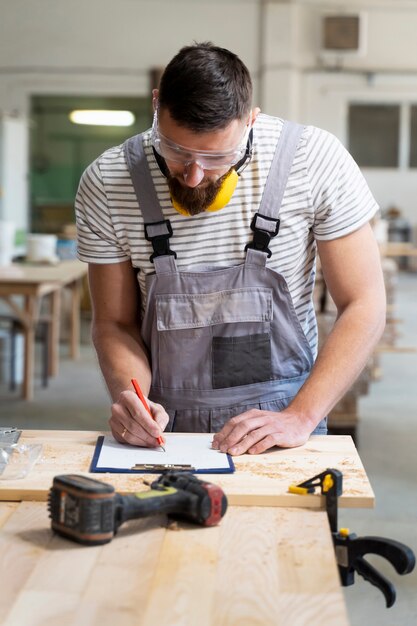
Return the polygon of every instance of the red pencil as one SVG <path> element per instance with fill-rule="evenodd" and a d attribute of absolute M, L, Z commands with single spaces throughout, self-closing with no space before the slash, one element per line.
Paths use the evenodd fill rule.
<path fill-rule="evenodd" d="M 133 378 L 132 377 L 131 381 L 136 393 L 136 394 L 151 417 L 154 419 L 144 396 L 137 380 Z M 164 443 L 163 438 L 160 436 L 156 438 L 159 445 L 164 451 L 165 453 L 165 449 L 162 444 Z"/>

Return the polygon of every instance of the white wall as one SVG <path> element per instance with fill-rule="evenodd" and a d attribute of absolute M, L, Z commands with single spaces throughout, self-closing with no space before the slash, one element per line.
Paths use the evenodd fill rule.
<path fill-rule="evenodd" d="M 402 105 L 417 104 L 417 2 L 409 0 L 352 0 L 348 3 L 336 0 L 325 2 L 314 0 L 301 0 L 291 5 L 295 25 L 288 47 L 294 52 L 290 60 L 287 56 L 286 83 L 277 80 L 269 81 L 268 96 L 268 108 L 271 113 L 281 114 L 273 102 L 278 102 L 279 91 L 283 87 L 291 90 L 292 97 L 289 101 L 292 116 L 300 121 L 325 128 L 337 136 L 347 146 L 348 105 L 353 102 L 372 103 L 393 103 Z M 402 136 L 402 150 L 399 169 L 362 169 L 365 177 L 383 211 L 394 204 L 413 225 L 417 225 L 417 171 L 406 166 L 406 155 L 409 145 L 404 126 L 401 130 Z M 333 13 L 361 13 L 365 18 L 365 53 L 361 55 L 332 56 L 320 54 L 321 32 L 320 28 L 322 15 Z M 272 4 L 269 11 L 270 33 L 274 32 L 274 22 L 281 8 Z M 275 72 L 275 80 L 279 75 L 278 68 Z M 272 57 L 268 62 L 273 65 Z"/>
<path fill-rule="evenodd" d="M 38 0 L 31 2 L 24 0 L 0 0 L 0 114 L 16 116 L 28 127 L 29 121 L 30 95 L 35 94 L 110 95 L 147 95 L 149 91 L 149 70 L 153 67 L 164 66 L 181 46 L 197 41 L 211 40 L 238 53 L 254 75 L 257 88 L 258 46 L 256 32 L 259 15 L 258 0 L 143 0 L 70 0 L 63 2 L 52 0 Z M 4 151 L 5 164 L 0 174 L 0 188 L 3 192 L 0 215 L 17 200 L 5 180 L 4 167 L 8 171 L 16 167 L 21 172 L 27 167 L 27 135 L 16 139 L 13 152 Z M 26 180 L 24 191 L 18 201 L 20 213 L 23 201 L 24 227 L 28 224 L 29 209 Z"/>
<path fill-rule="evenodd" d="M 149 71 L 151 67 L 164 66 L 180 47 L 193 41 L 209 40 L 234 50 L 248 66 L 254 78 L 256 103 L 266 112 L 324 127 L 346 141 L 346 113 L 350 99 L 357 98 L 373 101 L 405 97 L 417 103 L 417 2 L 413 0 L 292 0 L 87 0 L 35 0 L 0 0 L 0 112 L 15 115 L 28 124 L 30 94 L 115 95 L 145 95 L 149 93 Z M 363 11 L 366 15 L 366 55 L 323 59 L 320 54 L 320 17 L 329 12 Z M 388 172 L 375 170 L 364 172 L 381 206 L 397 204 L 413 222 L 417 224 L 416 192 L 413 172 L 405 170 Z M 14 153 L 5 157 L 16 163 L 16 150 L 23 173 L 27 157 L 27 138 L 20 137 Z M 2 207 L 16 200 L 3 198 Z M 29 214 L 27 204 L 23 214 Z"/>
<path fill-rule="evenodd" d="M 50 89 L 75 94 L 81 89 L 83 93 L 148 94 L 148 72 L 151 67 L 164 66 L 182 45 L 190 44 L 194 40 L 213 40 L 219 45 L 227 46 L 241 56 L 251 70 L 256 74 L 258 49 L 255 29 L 258 19 L 258 4 L 257 0 L 167 0 L 70 0 L 63 2 L 52 0 L 36 0 L 36 2 L 0 0 L 0 107 L 26 112 L 28 92 L 45 93 Z"/>
<path fill-rule="evenodd" d="M 2 153 L 0 160 L 1 202 L 1 217 L 6 220 L 13 221 L 18 229 L 24 229 L 27 223 L 28 163 L 28 134 L 27 119 L 23 117 L 3 115 L 0 119 L 0 132 L 1 136 L 0 149 Z"/>

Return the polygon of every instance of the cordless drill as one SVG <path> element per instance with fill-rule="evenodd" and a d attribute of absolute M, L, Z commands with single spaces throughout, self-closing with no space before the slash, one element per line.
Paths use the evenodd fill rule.
<path fill-rule="evenodd" d="M 113 486 L 81 475 L 69 474 L 54 477 L 52 486 L 49 492 L 48 501 L 52 529 L 62 536 L 85 545 L 98 545 L 110 542 L 122 523 L 130 519 L 146 517 L 163 513 L 175 518 L 193 522 L 202 526 L 216 525 L 225 514 L 227 507 L 227 499 L 221 488 L 213 484 L 200 480 L 190 473 L 170 471 L 162 475 L 151 484 L 151 490 L 124 496 L 116 492 Z"/>

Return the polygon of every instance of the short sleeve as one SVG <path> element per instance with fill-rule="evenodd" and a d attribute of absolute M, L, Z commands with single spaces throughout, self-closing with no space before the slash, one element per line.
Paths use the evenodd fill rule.
<path fill-rule="evenodd" d="M 77 231 L 77 254 L 79 259 L 84 262 L 101 264 L 121 262 L 130 259 L 118 240 L 109 211 L 106 193 L 103 183 L 98 160 L 96 160 L 85 170 L 81 178 L 75 201 L 75 208 Z"/>
<path fill-rule="evenodd" d="M 379 208 L 358 166 L 350 154 L 335 136 L 321 129 L 309 127 L 312 131 L 307 141 L 306 154 L 312 200 L 314 212 L 313 232 L 316 239 L 321 240 L 329 240 L 341 237 L 355 231 L 369 221 L 375 214 Z"/>

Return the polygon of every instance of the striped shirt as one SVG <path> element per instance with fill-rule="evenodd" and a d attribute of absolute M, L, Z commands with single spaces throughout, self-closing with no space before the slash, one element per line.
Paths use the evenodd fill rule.
<path fill-rule="evenodd" d="M 307 125 L 303 131 L 292 166 L 279 215 L 281 221 L 279 235 L 270 241 L 271 256 L 267 266 L 281 274 L 286 280 L 299 321 L 315 355 L 317 351 L 317 330 L 312 296 L 315 274 L 316 240 L 331 240 L 348 234 L 358 229 L 373 217 L 378 207 L 356 163 L 337 138 L 324 130 Z M 269 170 L 284 120 L 260 114 L 254 124 L 253 152 L 250 162 L 241 171 L 237 187 L 228 205 L 218 212 L 209 212 L 190 217 L 180 215 L 172 206 L 167 183 L 156 162 L 150 142 L 150 130 L 144 134 L 144 148 L 164 218 L 170 219 L 173 231 L 169 246 L 177 253 L 178 271 L 206 266 L 232 266 L 244 262 L 245 245 L 253 239 L 250 225 L 253 215 L 258 210 Z M 146 303 L 145 275 L 155 272 L 149 258 L 153 251 L 150 242 L 144 239 L 144 223 L 131 180 L 122 144 L 106 151 L 87 168 L 81 179 L 75 203 L 78 237 L 78 256 L 81 261 L 99 264 L 123 262 L 130 259 L 133 267 L 137 268 L 143 307 Z"/>

